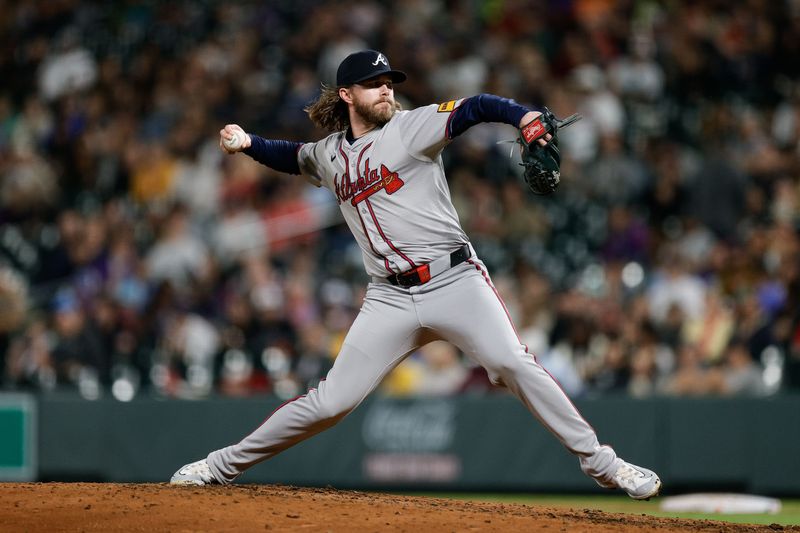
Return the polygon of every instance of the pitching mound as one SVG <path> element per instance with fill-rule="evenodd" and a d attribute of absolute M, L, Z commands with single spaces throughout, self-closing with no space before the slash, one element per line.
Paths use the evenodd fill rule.
<path fill-rule="evenodd" d="M 503 532 L 514 531 L 571 531 L 594 532 L 648 531 L 673 532 L 699 531 L 735 533 L 783 530 L 800 531 L 800 528 L 777 526 L 746 526 L 716 522 L 657 518 L 638 515 L 610 514 L 592 510 L 563 510 L 518 504 L 478 503 L 431 498 L 411 497 L 334 490 L 255 485 L 241 485 L 222 487 L 175 487 L 163 484 L 37 483 L 0 483 L 0 522 L 2 531 L 50 532 L 67 531 L 258 531 L 409 532 L 413 533 L 463 531 Z"/>

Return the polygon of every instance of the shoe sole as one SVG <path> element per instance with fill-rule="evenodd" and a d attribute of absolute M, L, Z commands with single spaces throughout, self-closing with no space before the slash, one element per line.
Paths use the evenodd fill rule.
<path fill-rule="evenodd" d="M 171 480 L 170 483 L 171 485 L 188 486 L 203 486 L 207 484 L 203 482 L 198 480 Z"/>

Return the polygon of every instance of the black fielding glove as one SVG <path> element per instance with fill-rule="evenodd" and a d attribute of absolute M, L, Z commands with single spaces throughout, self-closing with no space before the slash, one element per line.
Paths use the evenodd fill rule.
<path fill-rule="evenodd" d="M 525 167 L 524 174 L 525 181 L 531 191 L 537 195 L 550 195 L 558 188 L 560 181 L 560 156 L 557 133 L 559 128 L 568 126 L 581 119 L 581 115 L 574 114 L 562 120 L 558 118 L 545 107 L 540 115 L 520 129 L 518 141 L 521 146 L 521 165 Z M 544 138 L 548 133 L 553 137 L 544 147 L 539 144 L 537 139 Z"/>

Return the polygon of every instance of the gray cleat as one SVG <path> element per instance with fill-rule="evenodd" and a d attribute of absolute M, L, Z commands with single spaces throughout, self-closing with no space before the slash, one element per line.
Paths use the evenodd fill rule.
<path fill-rule="evenodd" d="M 200 486 L 216 484 L 220 484 L 213 475 L 206 460 L 206 458 L 198 461 L 185 465 L 178 470 L 171 478 L 170 484 L 177 485 L 193 485 Z"/>
<path fill-rule="evenodd" d="M 619 488 L 623 490 L 632 498 L 636 500 L 648 500 L 652 497 L 657 496 L 661 490 L 662 484 L 656 473 L 650 470 L 624 461 L 620 459 L 620 465 L 610 481 L 606 482 L 597 481 L 600 486 L 611 489 L 615 488 Z"/>

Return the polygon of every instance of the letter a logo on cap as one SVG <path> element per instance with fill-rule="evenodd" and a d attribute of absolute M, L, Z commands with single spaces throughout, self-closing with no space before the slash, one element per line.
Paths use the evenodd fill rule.
<path fill-rule="evenodd" d="M 379 62 L 380 63 L 384 63 L 383 64 L 388 67 L 388 63 L 386 59 L 383 55 L 382 53 L 378 53 L 378 55 L 376 59 L 372 64 L 373 66 L 377 66 Z"/>

